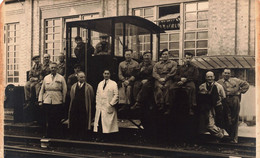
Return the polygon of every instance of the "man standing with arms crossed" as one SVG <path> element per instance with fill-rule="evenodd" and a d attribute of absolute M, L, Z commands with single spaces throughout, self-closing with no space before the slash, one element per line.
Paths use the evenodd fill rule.
<path fill-rule="evenodd" d="M 231 115 L 231 126 L 227 129 L 226 129 L 228 133 L 231 138 L 231 142 L 234 143 L 238 143 L 238 126 L 239 116 L 240 106 L 241 94 L 246 93 L 249 88 L 249 84 L 247 82 L 237 78 L 233 77 L 231 77 L 231 70 L 229 69 L 224 69 L 224 72 L 222 73 L 223 77 L 222 79 L 218 80 L 218 83 L 222 85 L 225 91 L 227 99 L 226 98 L 227 104 L 228 108 L 229 107 Z"/>

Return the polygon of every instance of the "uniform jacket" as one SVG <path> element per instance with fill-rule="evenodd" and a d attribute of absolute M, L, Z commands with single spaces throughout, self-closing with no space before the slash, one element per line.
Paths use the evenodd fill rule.
<path fill-rule="evenodd" d="M 53 75 L 51 74 L 47 75 L 44 79 L 42 85 L 39 95 L 39 101 L 44 103 L 45 104 L 60 104 L 65 103 L 65 99 L 67 91 L 67 86 L 64 77 L 57 73 L 56 74 L 53 80 L 52 79 Z"/>
<path fill-rule="evenodd" d="M 43 78 L 49 74 L 51 73 L 50 67 L 49 67 L 52 62 L 50 60 L 49 63 L 45 63 L 45 61 L 42 68 L 42 74 Z"/>
<path fill-rule="evenodd" d="M 199 77 L 199 73 L 198 68 L 191 63 L 191 64 L 188 65 L 188 64 L 181 65 L 177 70 L 176 74 L 174 78 L 176 81 L 180 81 L 182 77 L 183 77 L 187 78 L 187 82 L 192 81 L 194 82 L 197 81 L 198 77 Z"/>
<path fill-rule="evenodd" d="M 145 79 L 152 80 L 153 78 L 152 74 L 154 65 L 155 63 L 152 61 L 148 63 L 143 62 L 139 64 L 139 71 L 138 71 L 136 76 L 136 80 L 141 80 Z"/>
<path fill-rule="evenodd" d="M 230 78 L 226 81 L 223 79 L 218 80 L 218 83 L 222 85 L 226 93 L 226 95 L 240 95 L 242 93 L 246 93 L 249 88 L 249 84 L 247 82 L 237 78 Z"/>
<path fill-rule="evenodd" d="M 37 80 L 42 80 L 42 64 L 39 63 L 38 65 L 34 64 L 29 73 L 29 78 L 34 77 L 39 79 Z"/>
<path fill-rule="evenodd" d="M 88 119 L 84 121 L 88 121 L 87 122 L 88 128 L 89 131 L 91 128 L 91 109 L 94 98 L 94 94 L 93 87 L 89 84 L 85 82 L 85 102 L 87 113 Z M 75 97 L 76 87 L 78 83 L 77 81 L 76 83 L 72 85 L 71 89 L 70 94 L 71 99 L 69 109 L 69 114 L 68 116 L 70 121 L 70 113 L 72 104 Z M 69 122 L 69 126 L 70 128 L 70 124 Z M 81 120 L 83 121 L 85 120 Z"/>
<path fill-rule="evenodd" d="M 132 58 L 130 62 L 124 61 L 119 64 L 118 75 L 120 81 L 124 81 L 128 79 L 130 79 L 130 81 L 134 81 L 135 77 L 134 77 L 136 74 L 137 73 L 139 64 L 134 60 Z"/>
<path fill-rule="evenodd" d="M 65 61 L 62 63 L 58 63 L 57 68 L 57 73 L 58 73 L 63 76 L 65 76 L 65 68 L 66 64 Z"/>
<path fill-rule="evenodd" d="M 177 68 L 177 63 L 175 61 L 167 60 L 166 62 L 162 61 L 157 62 L 154 66 L 153 71 L 153 77 L 157 80 L 159 80 L 161 78 L 166 78 L 164 79 L 168 80 L 175 75 Z"/>
<path fill-rule="evenodd" d="M 98 85 L 96 96 L 96 109 L 94 125 L 94 132 L 97 132 L 98 128 L 98 124 L 101 114 L 101 120 L 103 132 L 104 133 L 119 132 L 117 118 L 117 113 L 115 108 L 114 105 L 116 105 L 118 101 L 118 89 L 117 85 L 115 81 L 109 79 L 107 82 L 106 87 L 103 89 L 105 82 L 105 80 L 101 81 Z"/>

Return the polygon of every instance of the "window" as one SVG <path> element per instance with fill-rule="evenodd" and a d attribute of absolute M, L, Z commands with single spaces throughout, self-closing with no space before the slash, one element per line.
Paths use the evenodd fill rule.
<path fill-rule="evenodd" d="M 184 21 L 185 19 L 184 26 L 184 53 L 186 52 L 190 52 L 194 54 L 196 56 L 207 55 L 208 51 L 208 2 L 198 2 L 194 3 L 190 3 L 184 4 Z"/>
<path fill-rule="evenodd" d="M 147 8 L 142 8 L 134 9 L 133 11 L 133 15 L 142 17 L 143 18 L 147 19 L 151 21 L 155 20 L 154 19 L 154 7 L 151 7 Z"/>
<path fill-rule="evenodd" d="M 7 83 L 18 83 L 19 81 L 19 60 L 18 55 L 19 51 L 18 47 L 20 46 L 16 43 L 18 43 L 19 35 L 18 30 L 19 32 L 19 23 L 15 23 L 11 24 L 7 24 L 4 28 L 4 30 L 6 34 L 6 43 L 7 61 Z"/>
<path fill-rule="evenodd" d="M 178 58 L 179 56 L 179 51 L 180 47 L 179 49 L 180 42 L 179 44 L 180 39 L 179 35 L 181 34 L 178 32 L 171 32 L 169 33 L 161 34 L 160 37 L 160 50 L 162 50 L 166 48 L 169 50 L 169 56 L 173 58 Z"/>
<path fill-rule="evenodd" d="M 63 52 L 61 50 L 61 19 L 59 18 L 55 19 L 49 19 L 45 20 L 45 53 L 46 53 L 50 54 L 52 62 L 53 61 L 57 61 L 58 59 L 59 53 Z"/>

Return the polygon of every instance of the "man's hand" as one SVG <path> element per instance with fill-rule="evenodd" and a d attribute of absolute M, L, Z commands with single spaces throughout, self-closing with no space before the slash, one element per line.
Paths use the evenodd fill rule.
<path fill-rule="evenodd" d="M 127 80 L 126 80 L 122 83 L 126 86 L 130 85 L 129 84 L 129 81 Z"/>
<path fill-rule="evenodd" d="M 149 80 L 145 79 L 141 81 L 142 83 L 143 84 L 144 84 Z"/>
<path fill-rule="evenodd" d="M 42 101 L 38 102 L 39 106 L 42 106 L 44 104 L 41 102 Z"/>
<path fill-rule="evenodd" d="M 162 84 L 164 84 L 166 80 L 164 79 L 166 78 L 160 78 L 158 81 Z"/>
<path fill-rule="evenodd" d="M 187 80 L 187 78 L 183 77 L 182 76 L 181 80 L 184 84 Z"/>
<path fill-rule="evenodd" d="M 176 83 L 178 84 L 177 85 L 181 86 L 181 85 L 185 84 L 181 81 L 180 81 Z"/>

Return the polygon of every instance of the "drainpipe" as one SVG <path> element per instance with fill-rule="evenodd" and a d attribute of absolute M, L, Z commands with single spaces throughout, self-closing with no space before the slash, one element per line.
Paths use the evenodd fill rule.
<path fill-rule="evenodd" d="M 33 17 L 34 19 L 33 12 L 34 9 L 33 4 L 33 0 L 31 0 L 31 60 L 33 56 L 33 21 L 34 23 Z M 31 61 L 31 65 L 32 67 L 32 63 Z"/>

